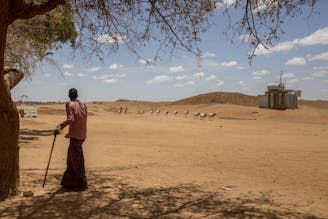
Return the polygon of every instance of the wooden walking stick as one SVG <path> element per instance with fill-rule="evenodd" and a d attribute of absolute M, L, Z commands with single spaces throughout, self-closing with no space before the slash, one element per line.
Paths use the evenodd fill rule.
<path fill-rule="evenodd" d="M 54 137 L 51 149 L 50 154 L 47 165 L 44 178 L 42 187 L 46 186 L 45 185 L 47 175 L 50 163 L 50 162 L 52 155 L 53 149 L 54 147 L 57 134 L 56 130 L 55 129 L 54 136 Z"/>

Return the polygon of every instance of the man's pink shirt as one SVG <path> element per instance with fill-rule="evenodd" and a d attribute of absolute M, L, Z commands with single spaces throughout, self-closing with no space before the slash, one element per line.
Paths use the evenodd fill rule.
<path fill-rule="evenodd" d="M 75 101 L 71 101 L 66 104 L 66 108 L 67 120 L 60 124 L 60 125 L 62 129 L 69 125 L 69 130 L 68 137 L 80 140 L 85 140 L 87 136 L 87 106 L 83 103 L 82 103 L 78 100 L 73 100 Z"/>

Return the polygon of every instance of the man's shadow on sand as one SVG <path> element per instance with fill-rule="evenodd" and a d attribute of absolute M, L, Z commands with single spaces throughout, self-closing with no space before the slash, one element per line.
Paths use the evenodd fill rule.
<path fill-rule="evenodd" d="M 67 218 L 73 217 L 80 218 L 111 218 L 115 217 L 138 218 L 249 218 L 304 218 L 313 219 L 319 217 L 298 212 L 295 208 L 303 206 L 290 205 L 288 206 L 275 202 L 267 192 L 258 197 L 251 194 L 236 198 L 229 198 L 223 192 L 207 192 L 192 184 L 167 187 L 138 188 L 129 185 L 126 180 L 109 174 L 108 172 L 101 172 L 93 171 L 88 173 L 90 188 L 86 191 L 67 190 L 60 188 L 47 194 L 40 196 L 25 198 L 12 203 L 5 209 L 0 209 L 0 217 L 37 218 L 54 218 L 52 217 Z M 41 185 L 40 180 L 38 180 L 34 183 Z"/>

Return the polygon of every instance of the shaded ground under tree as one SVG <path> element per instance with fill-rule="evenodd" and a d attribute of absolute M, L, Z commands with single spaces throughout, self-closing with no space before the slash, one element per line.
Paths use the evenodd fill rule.
<path fill-rule="evenodd" d="M 224 191 L 216 192 L 208 192 L 193 184 L 164 187 L 137 188 L 126 183 L 127 180 L 112 174 L 106 170 L 92 170 L 87 173 L 89 180 L 90 188 L 86 191 L 75 191 L 63 190 L 58 186 L 61 174 L 53 174 L 49 176 L 50 181 L 47 188 L 57 185 L 44 194 L 26 198 L 16 197 L 2 202 L 0 206 L 0 217 L 35 218 L 49 218 L 53 217 L 68 218 L 113 218 L 117 217 L 140 218 L 320 218 L 313 215 L 309 215 L 298 211 L 295 204 L 286 205 L 278 203 L 272 199 L 270 193 L 262 193 L 261 197 L 253 194 L 246 194 L 237 198 L 229 198 Z M 23 184 L 27 182 L 35 188 L 41 187 L 43 169 L 38 171 L 24 170 L 22 172 Z"/>

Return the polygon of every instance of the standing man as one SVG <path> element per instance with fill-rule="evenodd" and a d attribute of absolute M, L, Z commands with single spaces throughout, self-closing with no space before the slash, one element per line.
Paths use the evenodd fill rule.
<path fill-rule="evenodd" d="M 119 111 L 120 115 L 121 114 L 123 110 L 122 106 L 120 106 Z"/>
<path fill-rule="evenodd" d="M 78 96 L 77 89 L 71 88 L 68 95 L 71 101 L 66 104 L 66 109 L 67 119 L 59 125 L 57 126 L 56 131 L 58 133 L 68 125 L 69 125 L 69 131 L 65 137 L 70 139 L 70 142 L 67 155 L 67 168 L 64 174 L 62 179 L 61 184 L 64 188 L 72 188 L 87 189 L 87 180 L 85 174 L 84 156 L 83 155 L 82 145 L 86 138 L 87 130 L 87 108 L 85 104 L 81 102 L 77 99 Z"/>

